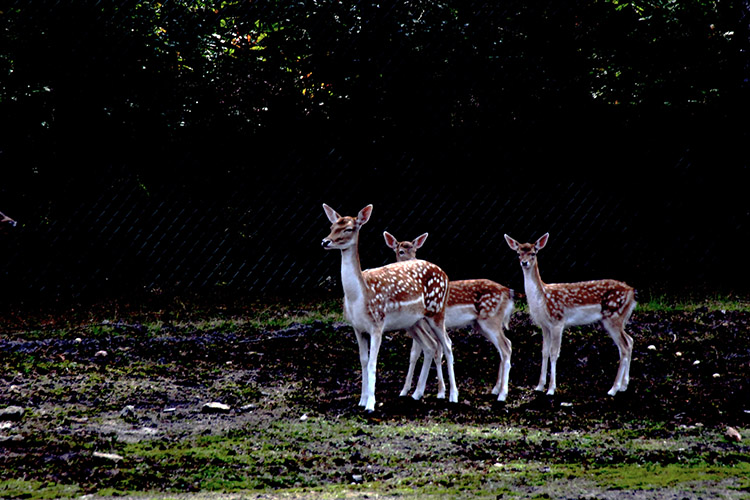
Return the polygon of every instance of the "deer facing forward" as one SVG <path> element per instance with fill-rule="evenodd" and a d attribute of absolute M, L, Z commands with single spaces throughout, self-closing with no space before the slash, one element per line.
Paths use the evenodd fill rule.
<path fill-rule="evenodd" d="M 541 279 L 538 264 L 537 253 L 547 245 L 549 233 L 546 233 L 534 243 L 520 243 L 506 234 L 505 239 L 510 248 L 517 252 L 524 277 L 524 285 L 531 318 L 542 330 L 543 338 L 541 375 L 536 390 L 543 391 L 546 385 L 548 361 L 550 365 L 550 377 L 547 395 L 553 395 L 556 388 L 556 365 L 559 355 L 563 330 L 568 325 L 583 325 L 599 322 L 614 341 L 619 351 L 620 360 L 616 377 L 613 386 L 607 393 L 613 397 L 617 392 L 626 390 L 629 382 L 629 373 L 633 344 L 633 338 L 625 332 L 625 327 L 636 306 L 634 289 L 623 282 L 612 280 L 603 280 L 572 283 L 546 284 Z"/>

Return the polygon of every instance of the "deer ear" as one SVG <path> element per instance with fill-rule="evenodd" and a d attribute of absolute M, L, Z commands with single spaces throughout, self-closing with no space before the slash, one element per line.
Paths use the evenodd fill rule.
<path fill-rule="evenodd" d="M 360 225 L 362 225 L 368 222 L 372 213 L 373 205 L 371 204 L 361 209 L 358 215 L 358 221 Z"/>
<path fill-rule="evenodd" d="M 519 247 L 519 243 L 508 235 L 504 233 L 504 237 L 508 245 L 512 250 L 516 251 Z"/>
<path fill-rule="evenodd" d="M 383 235 L 387 246 L 390 248 L 395 250 L 398 246 L 398 242 L 396 238 L 388 232 L 384 231 Z"/>
<path fill-rule="evenodd" d="M 549 233 L 546 233 L 536 241 L 535 244 L 536 249 L 539 250 L 545 247 L 549 237 Z"/>
<path fill-rule="evenodd" d="M 428 233 L 424 233 L 418 237 L 412 242 L 416 249 L 417 249 L 421 248 L 425 242 L 428 236 Z"/>
<path fill-rule="evenodd" d="M 323 207 L 323 208 L 330 222 L 333 223 L 337 222 L 338 219 L 340 219 L 340 215 L 332 208 L 326 204 L 324 202 Z"/>

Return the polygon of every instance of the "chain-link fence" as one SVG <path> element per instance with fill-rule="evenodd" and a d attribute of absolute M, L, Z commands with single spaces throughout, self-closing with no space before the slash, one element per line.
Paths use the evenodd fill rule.
<path fill-rule="evenodd" d="M 363 267 L 379 266 L 395 259 L 381 236 L 386 229 L 400 239 L 412 239 L 425 231 L 431 234 L 418 256 L 439 263 L 453 279 L 485 277 L 522 290 L 522 276 L 515 256 L 505 244 L 503 233 L 526 242 L 548 231 L 552 237 L 540 260 L 543 279 L 549 282 L 610 277 L 628 281 L 638 288 L 682 292 L 687 288 L 746 291 L 747 264 L 741 257 L 740 239 L 747 229 L 748 209 L 737 182 L 719 180 L 688 165 L 675 164 L 666 170 L 673 175 L 648 178 L 648 170 L 638 169 L 635 180 L 618 168 L 584 169 L 569 166 L 546 170 L 539 164 L 483 165 L 417 165 L 410 158 L 379 167 L 380 159 L 353 165 L 329 155 L 329 165 L 285 162 L 264 169 L 263 175 L 251 168 L 236 175 L 206 172 L 204 178 L 147 184 L 125 170 L 103 172 L 97 182 L 81 190 L 62 185 L 55 199 L 20 198 L 4 193 L 9 206 L 3 211 L 20 222 L 17 227 L 3 229 L 0 269 L 6 301 L 130 295 L 145 291 L 251 294 L 315 293 L 339 288 L 339 254 L 324 251 L 319 244 L 330 228 L 321 206 L 324 201 L 345 215 L 353 215 L 369 202 L 374 204 L 373 218 L 361 232 L 360 251 Z"/>

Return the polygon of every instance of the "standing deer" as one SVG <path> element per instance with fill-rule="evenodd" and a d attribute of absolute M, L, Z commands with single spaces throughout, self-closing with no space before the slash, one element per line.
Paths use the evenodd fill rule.
<path fill-rule="evenodd" d="M 371 217 L 372 205 L 363 208 L 356 217 L 341 216 L 325 203 L 323 208 L 332 225 L 330 234 L 322 241 L 323 249 L 341 251 L 341 279 L 344 292 L 344 316 L 353 327 L 357 338 L 362 369 L 362 390 L 359 405 L 370 411 L 374 411 L 377 357 L 384 332 L 409 328 L 421 320 L 439 344 L 447 361 L 450 386 L 450 402 L 458 402 L 458 391 L 455 383 L 452 348 L 445 330 L 445 305 L 448 287 L 448 279 L 445 273 L 436 265 L 420 260 L 392 264 L 378 268 L 362 271 L 358 251 L 359 230 Z M 425 362 L 413 397 L 418 400 L 423 394 L 432 359 L 429 345 L 425 343 Z M 369 345 L 365 335 L 369 334 Z"/>
<path fill-rule="evenodd" d="M 626 391 L 629 381 L 629 373 L 633 344 L 633 338 L 625 332 L 625 327 L 636 306 L 634 289 L 626 284 L 615 280 L 603 280 L 572 283 L 546 284 L 541 279 L 538 266 L 537 253 L 546 246 L 550 233 L 546 233 L 534 243 L 519 243 L 506 234 L 505 238 L 511 249 L 517 252 L 523 272 L 525 289 L 531 318 L 542 330 L 543 338 L 541 375 L 536 390 L 543 391 L 546 384 L 548 361 L 551 361 L 550 378 L 547 394 L 552 396 L 556 388 L 556 365 L 559 355 L 563 330 L 568 325 L 583 325 L 599 322 L 612 338 L 619 349 L 619 366 L 614 383 L 608 394 L 613 396 L 619 391 Z"/>
<path fill-rule="evenodd" d="M 505 401 L 507 397 L 512 348 L 510 341 L 503 332 L 508 328 L 510 317 L 514 307 L 512 290 L 488 279 L 449 281 L 448 294 L 445 312 L 445 328 L 459 328 L 471 326 L 495 346 L 500 356 L 500 361 L 497 381 L 492 390 L 492 394 L 498 395 L 498 401 Z M 428 233 L 424 233 L 414 240 L 400 242 L 392 235 L 386 231 L 383 235 L 387 245 L 394 250 L 398 262 L 416 259 L 416 253 L 426 240 Z M 412 344 L 409 366 L 402 395 L 406 394 L 411 386 L 415 365 L 421 353 L 420 343 L 415 339 Z M 435 361 L 440 385 L 442 377 L 439 355 Z M 414 337 L 414 331 L 423 329 L 421 321 L 408 332 Z"/>

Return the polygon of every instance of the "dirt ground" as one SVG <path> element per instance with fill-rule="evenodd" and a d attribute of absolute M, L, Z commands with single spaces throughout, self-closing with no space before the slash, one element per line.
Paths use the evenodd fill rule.
<path fill-rule="evenodd" d="M 711 457 L 717 466 L 750 462 L 747 430 L 750 426 L 750 313 L 703 309 L 691 312 L 636 312 L 628 328 L 635 338 L 630 388 L 613 398 L 606 395 L 616 373 L 617 350 L 604 331 L 595 326 L 566 330 L 558 370 L 558 391 L 553 398 L 532 391 L 539 377 L 541 337 L 524 312 L 515 312 L 508 335 L 514 345 L 508 402 L 500 403 L 489 393 L 497 375 L 498 355 L 486 340 L 469 329 L 452 333 L 460 395 L 457 405 L 435 399 L 434 372 L 422 402 L 398 397 L 408 362 L 409 339 L 401 331 L 386 336 L 379 359 L 376 412 L 366 416 L 357 405 L 360 379 L 356 343 L 348 325 L 315 321 L 274 329 L 260 329 L 244 322 L 238 312 L 225 309 L 222 321 L 165 321 L 156 330 L 148 317 L 133 315 L 117 321 L 90 313 L 73 325 L 41 320 L 33 325 L 7 316 L 0 337 L 0 410 L 17 405 L 23 412 L 0 423 L 0 480 L 22 480 L 28 484 L 78 484 L 77 494 L 137 488 L 174 492 L 178 487 L 146 472 L 124 485 L 123 478 L 99 462 L 119 458 L 91 454 L 91 449 L 116 449 L 124 443 L 159 442 L 164 447 L 202 437 L 236 435 L 286 422 L 292 424 L 309 419 L 393 428 L 408 425 L 469 425 L 479 429 L 521 429 L 525 436 L 539 428 L 552 437 L 538 441 L 505 439 L 506 448 L 489 454 L 467 437 L 464 452 L 450 456 L 455 468 L 514 461 L 595 464 L 618 463 L 637 460 L 620 445 L 598 449 L 560 448 L 555 436 L 569 436 L 602 429 L 641 431 L 653 439 L 708 429 L 718 437 L 730 426 L 745 434 L 741 444 L 725 439 L 697 443 L 687 452 L 658 450 L 636 459 L 666 465 L 688 458 Z M 543 498 L 745 498 L 749 493 L 731 481 L 688 489 L 601 490 L 559 478 L 547 487 L 512 489 L 513 495 Z M 345 459 L 317 460 L 302 485 L 314 487 L 349 482 L 364 474 L 398 480 L 401 473 L 351 453 Z M 271 493 L 287 485 L 280 477 L 296 469 L 289 463 L 271 472 L 267 493 L 216 495 L 193 483 L 184 490 L 195 498 L 296 498 L 296 494 Z M 440 462 L 439 451 L 416 447 L 413 442 L 391 441 L 413 463 Z M 353 491 L 339 494 L 343 498 L 388 498 L 387 493 Z M 204 404 L 216 400 L 230 409 L 207 412 Z M 350 461 L 367 464 L 366 473 L 360 475 Z M 362 428 L 349 441 L 376 433 Z"/>

